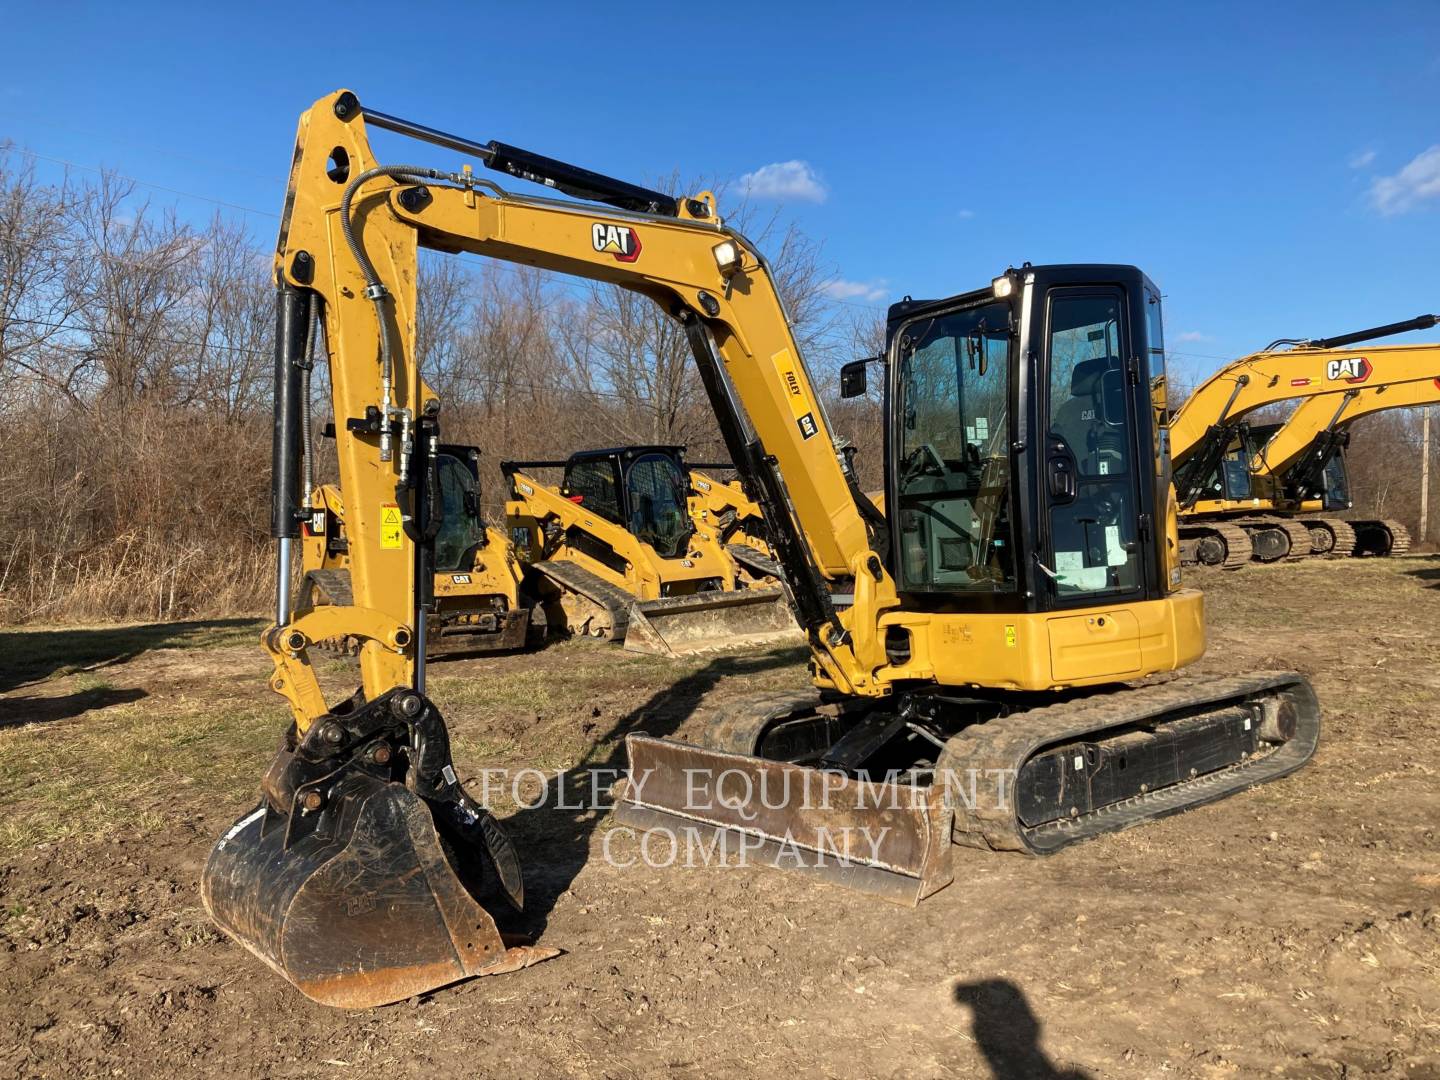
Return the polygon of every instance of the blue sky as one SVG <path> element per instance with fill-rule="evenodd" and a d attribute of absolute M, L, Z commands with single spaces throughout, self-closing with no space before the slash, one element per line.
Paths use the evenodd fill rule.
<path fill-rule="evenodd" d="M 763 4 L 247 4 L 38 4 L 5 21 L 6 63 L 0 71 L 0 136 L 51 159 L 110 167 L 145 182 L 264 212 L 247 218 L 258 235 L 272 234 L 297 114 L 317 96 L 346 85 L 375 107 L 482 140 L 497 138 L 641 183 L 670 175 L 724 179 L 760 204 L 778 203 L 823 245 L 837 297 L 859 306 L 966 290 L 1019 261 L 1133 261 L 1164 288 L 1171 349 L 1196 372 L 1281 336 L 1322 335 L 1440 310 L 1440 3 L 1046 4 Z M 216 208 L 185 198 L 181 211 L 200 221 Z"/>

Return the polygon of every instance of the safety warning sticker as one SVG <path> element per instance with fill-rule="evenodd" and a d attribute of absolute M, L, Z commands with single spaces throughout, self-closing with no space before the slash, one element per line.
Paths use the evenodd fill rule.
<path fill-rule="evenodd" d="M 398 504 L 388 503 L 382 504 L 381 511 L 380 548 L 385 549 L 399 549 L 402 545 L 402 521 L 401 514 Z"/>

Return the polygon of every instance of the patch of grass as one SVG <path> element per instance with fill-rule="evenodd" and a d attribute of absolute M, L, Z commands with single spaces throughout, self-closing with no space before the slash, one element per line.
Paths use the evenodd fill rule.
<path fill-rule="evenodd" d="M 123 662 L 153 648 L 210 648 L 255 642 L 265 623 L 252 619 L 224 619 L 204 621 L 117 625 L 91 628 L 36 629 L 18 628 L 0 632 L 0 652 L 7 660 L 0 678 L 0 692 L 38 679 L 57 678 L 98 667 Z"/>
<path fill-rule="evenodd" d="M 212 707 L 184 699 L 168 710 L 147 702 L 115 706 L 82 725 L 15 730 L 0 738 L 0 852 L 74 836 L 96 837 L 120 830 L 141 835 L 164 829 L 199 806 L 212 803 L 241 805 L 256 789 L 259 776 L 279 740 L 280 725 L 275 708 L 221 704 Z"/>

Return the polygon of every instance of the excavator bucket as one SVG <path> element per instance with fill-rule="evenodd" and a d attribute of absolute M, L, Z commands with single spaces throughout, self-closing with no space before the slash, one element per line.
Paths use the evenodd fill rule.
<path fill-rule="evenodd" d="M 373 748 L 321 776 L 291 748 L 283 749 L 267 775 L 261 806 L 237 821 L 218 839 L 200 881 L 203 905 L 219 927 L 314 1001 L 346 1009 L 389 1004 L 469 977 L 514 971 L 558 954 L 558 950 L 532 947 L 501 933 L 482 900 L 495 891 L 517 906 L 524 900 L 517 859 L 499 824 L 451 783 L 442 798 L 423 798 L 383 767 L 375 766 Z"/>
<path fill-rule="evenodd" d="M 802 643 L 803 635 L 780 588 L 756 588 L 694 593 L 687 596 L 638 601 L 631 605 L 623 644 L 626 650 L 672 657 L 724 647 L 790 642 Z"/>
<path fill-rule="evenodd" d="M 628 774 L 616 787 L 615 819 L 640 830 L 669 830 L 681 845 L 698 842 L 705 858 L 795 870 L 911 907 L 951 881 L 950 844 L 953 816 L 940 789 L 894 781 L 870 781 L 797 765 L 640 735 L 627 736 Z"/>

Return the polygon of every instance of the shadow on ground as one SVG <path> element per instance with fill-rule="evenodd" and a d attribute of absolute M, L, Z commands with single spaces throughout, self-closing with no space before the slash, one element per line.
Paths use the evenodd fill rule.
<path fill-rule="evenodd" d="M 808 652 L 792 648 L 761 653 L 721 656 L 650 697 L 621 718 L 599 738 L 587 758 L 550 785 L 543 803 L 532 809 L 523 809 L 503 822 L 524 854 L 527 848 L 544 854 L 526 863 L 524 930 L 537 935 L 542 931 L 555 904 L 588 861 L 592 836 L 607 817 L 609 781 L 622 775 L 626 767 L 624 736 L 638 732 L 664 738 L 677 732 L 721 679 L 749 676 L 801 663 Z M 592 774 L 600 774 L 602 810 L 566 809 L 593 805 Z"/>
<path fill-rule="evenodd" d="M 255 619 L 234 618 L 203 621 L 174 622 L 106 627 L 50 630 L 10 630 L 0 634 L 0 693 L 61 673 L 89 670 L 125 662 L 149 650 L 180 644 L 199 645 L 213 643 L 214 639 L 231 637 L 241 630 L 254 627 L 257 635 L 262 624 Z"/>
<path fill-rule="evenodd" d="M 1057 1069 L 1039 1045 L 1042 1026 L 1019 986 L 1006 979 L 988 979 L 957 985 L 953 996 L 957 1004 L 969 1010 L 972 1018 L 972 1034 L 978 1049 L 985 1059 L 995 1080 L 1092 1080 L 1091 1074 L 1082 1070 Z"/>
<path fill-rule="evenodd" d="M 137 688 L 117 689 L 105 687 L 82 690 L 66 695 L 47 697 L 34 697 L 24 696 L 0 698 L 0 730 L 36 723 L 48 723 L 75 717 L 94 710 L 136 701 L 149 696 L 145 690 Z"/>
<path fill-rule="evenodd" d="M 1424 567 L 1402 571 L 1407 575 L 1425 583 L 1428 588 L 1440 588 L 1440 565 L 1431 565 Z M 1434 559 L 1426 560 L 1433 563 Z"/>

